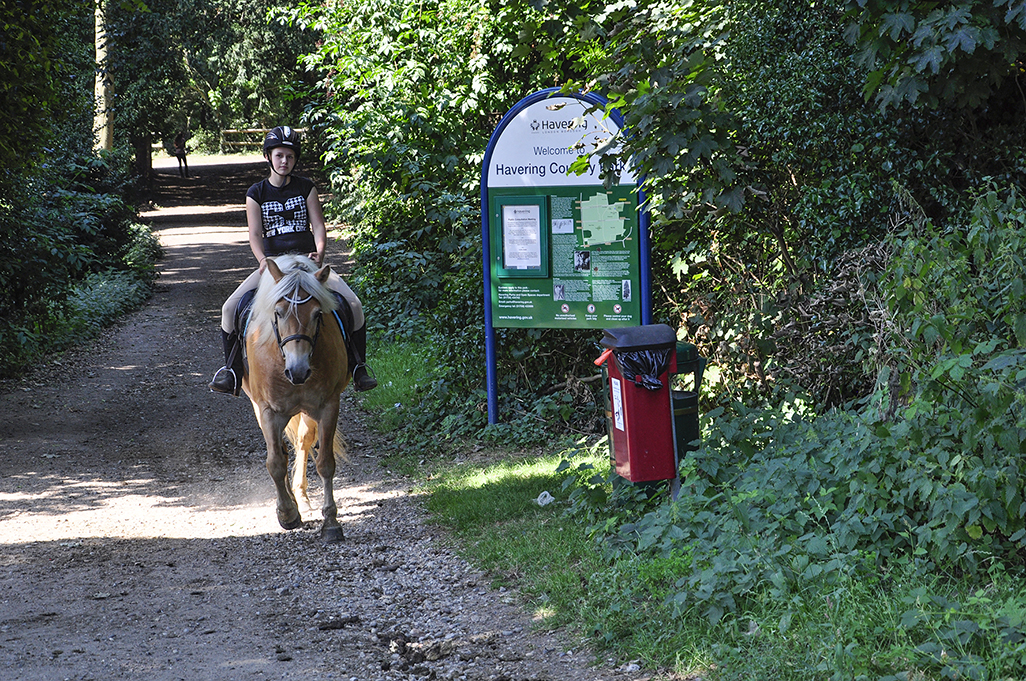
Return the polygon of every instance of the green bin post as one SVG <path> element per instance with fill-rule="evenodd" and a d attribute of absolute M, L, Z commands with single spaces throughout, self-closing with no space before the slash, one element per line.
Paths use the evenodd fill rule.
<path fill-rule="evenodd" d="M 700 438 L 698 403 L 701 380 L 706 361 L 698 355 L 697 347 L 693 344 L 677 341 L 676 348 L 677 374 L 694 374 L 693 390 L 672 390 L 671 396 L 674 419 L 675 439 L 678 462 L 688 452 L 697 449 L 696 441 Z"/>

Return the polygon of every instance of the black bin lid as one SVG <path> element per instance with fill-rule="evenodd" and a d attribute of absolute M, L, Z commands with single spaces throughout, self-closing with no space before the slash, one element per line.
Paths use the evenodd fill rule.
<path fill-rule="evenodd" d="M 671 327 L 665 324 L 653 324 L 641 326 L 604 329 L 604 336 L 600 343 L 602 347 L 611 348 L 617 351 L 661 349 L 674 348 L 676 341 L 676 333 Z"/>

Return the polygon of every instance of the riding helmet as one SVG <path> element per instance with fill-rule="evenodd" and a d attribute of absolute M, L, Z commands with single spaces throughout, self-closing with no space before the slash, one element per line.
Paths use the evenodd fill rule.
<path fill-rule="evenodd" d="M 293 149 L 298 160 L 301 153 L 300 137 L 297 131 L 288 126 L 279 126 L 270 130 L 265 137 L 263 144 L 263 152 L 265 156 L 274 148 L 283 146 Z"/>

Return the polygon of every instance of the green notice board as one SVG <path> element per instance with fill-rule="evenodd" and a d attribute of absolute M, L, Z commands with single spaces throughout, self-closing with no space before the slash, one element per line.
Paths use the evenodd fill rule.
<path fill-rule="evenodd" d="M 599 184 L 581 186 L 494 187 L 489 190 L 492 318 L 494 327 L 561 328 L 603 328 L 641 325 L 639 223 L 636 194 L 633 185 L 620 185 L 608 190 Z"/>

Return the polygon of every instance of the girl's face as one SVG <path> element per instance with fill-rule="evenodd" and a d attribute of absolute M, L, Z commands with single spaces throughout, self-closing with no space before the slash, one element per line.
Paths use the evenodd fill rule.
<path fill-rule="evenodd" d="M 296 162 L 296 156 L 294 150 L 287 147 L 276 147 L 271 150 L 268 157 L 272 169 L 275 173 L 286 177 L 292 170 Z"/>

